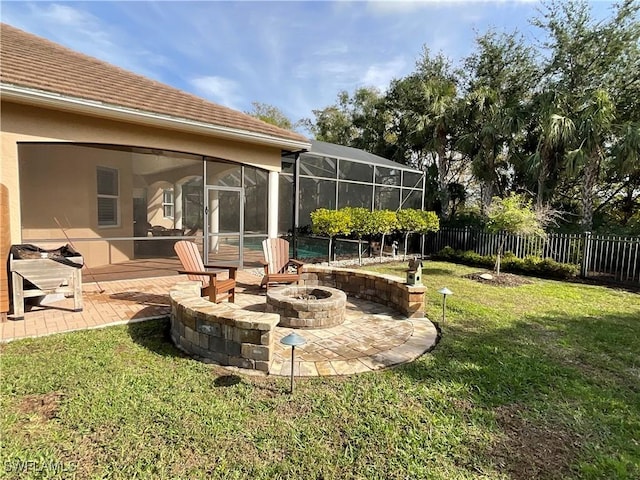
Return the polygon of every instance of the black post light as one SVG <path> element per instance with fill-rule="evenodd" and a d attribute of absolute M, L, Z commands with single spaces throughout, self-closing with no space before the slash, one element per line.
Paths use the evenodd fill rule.
<path fill-rule="evenodd" d="M 440 290 L 437 292 L 443 295 L 442 308 L 442 323 L 444 327 L 445 320 L 446 300 L 447 295 L 452 295 L 453 293 L 452 291 L 445 287 Z"/>
<path fill-rule="evenodd" d="M 294 369 L 295 347 L 300 346 L 306 344 L 306 340 L 300 335 L 295 332 L 293 332 L 281 339 L 281 344 L 292 347 L 291 354 L 291 367 L 290 390 L 291 395 L 294 390 Z"/>

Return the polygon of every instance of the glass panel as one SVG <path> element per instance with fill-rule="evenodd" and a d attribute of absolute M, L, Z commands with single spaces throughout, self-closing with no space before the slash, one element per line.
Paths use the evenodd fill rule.
<path fill-rule="evenodd" d="M 372 206 L 373 185 L 366 185 L 343 182 L 339 182 L 338 187 L 338 209 L 346 206 L 363 207 L 370 210 Z"/>
<path fill-rule="evenodd" d="M 241 197 L 241 192 L 237 190 L 232 191 L 212 189 L 208 189 L 208 245 L 207 258 L 211 264 L 239 264 L 241 257 L 240 235 L 242 210 Z"/>
<path fill-rule="evenodd" d="M 376 210 L 383 210 L 387 209 L 396 211 L 399 206 L 400 196 L 400 188 L 386 187 L 382 187 L 376 186 L 375 201 L 374 206 Z"/>
<path fill-rule="evenodd" d="M 267 235 L 261 236 L 250 235 L 244 236 L 243 247 L 243 264 L 245 268 L 263 267 L 261 261 L 264 257 L 262 246 L 262 241 L 267 238 Z"/>
<path fill-rule="evenodd" d="M 422 192 L 418 190 L 403 190 L 402 194 L 403 202 L 401 208 L 406 209 L 410 208 L 417 209 L 422 209 Z"/>
<path fill-rule="evenodd" d="M 240 233 L 240 191 L 209 190 L 209 233 L 213 234 L 224 233 Z"/>
<path fill-rule="evenodd" d="M 202 235 L 204 227 L 204 209 L 203 186 L 203 178 L 201 176 L 192 179 L 184 184 L 182 188 L 183 216 L 183 225 L 185 228 L 185 235 L 191 236 Z"/>
<path fill-rule="evenodd" d="M 403 186 L 405 187 L 422 189 L 422 179 L 423 175 L 420 173 L 416 173 L 404 171 L 403 174 Z"/>
<path fill-rule="evenodd" d="M 92 266 L 101 267 L 145 257 L 161 258 L 174 255 L 173 248 L 176 239 L 167 238 L 183 236 L 193 225 L 202 231 L 204 207 L 206 203 L 202 201 L 203 162 L 201 157 L 181 153 L 159 152 L 138 148 L 44 144 L 19 145 L 20 191 L 22 210 L 22 237 L 32 243 L 53 239 L 57 245 L 62 233 L 52 220 L 54 216 L 60 220 L 71 240 L 85 257 L 85 261 Z M 172 218 L 164 218 L 163 190 L 173 188 Z M 113 237 L 132 239 L 113 241 L 81 241 L 96 234 L 105 239 Z M 73 172 L 76 182 L 68 182 L 68 172 Z M 118 274 L 127 275 L 130 269 L 119 269 Z M 99 224 L 110 227 L 97 229 Z"/>
<path fill-rule="evenodd" d="M 118 196 L 118 171 L 110 168 L 98 167 L 97 170 L 97 193 L 100 195 L 107 195 Z"/>
<path fill-rule="evenodd" d="M 164 205 L 163 208 L 164 217 L 172 219 L 174 216 L 173 206 L 172 204 L 170 205 Z"/>
<path fill-rule="evenodd" d="M 285 160 L 283 159 L 281 167 L 281 173 L 284 174 L 289 174 L 293 175 L 294 173 L 295 168 L 295 164 L 293 160 L 289 160 L 289 159 Z"/>
<path fill-rule="evenodd" d="M 333 158 L 324 157 L 308 156 L 303 154 L 300 158 L 300 175 L 317 176 L 317 177 L 334 178 L 336 177 L 336 166 L 337 160 Z"/>
<path fill-rule="evenodd" d="M 375 180 L 377 184 L 390 185 L 400 185 L 401 177 L 401 170 L 397 169 L 391 169 L 389 168 L 376 166 Z"/>
<path fill-rule="evenodd" d="M 373 172 L 374 168 L 373 165 L 369 164 L 341 160 L 339 164 L 339 179 L 349 180 L 372 183 L 373 179 Z"/>
<path fill-rule="evenodd" d="M 207 179 L 207 184 L 213 186 L 241 187 L 241 166 L 233 164 L 211 161 L 207 161 L 206 165 Z"/>
<path fill-rule="evenodd" d="M 252 167 L 244 167 L 244 174 L 245 197 L 244 216 L 244 231 L 248 233 L 267 233 L 268 197 L 268 172 Z"/>
<path fill-rule="evenodd" d="M 300 196 L 299 227 L 310 226 L 311 222 L 310 217 L 310 213 L 318 208 L 335 209 L 335 194 L 336 182 L 334 181 L 305 178 L 300 178 Z"/>
<path fill-rule="evenodd" d="M 206 263 L 213 265 L 237 265 L 240 259 L 240 254 L 239 235 L 213 235 L 209 237 L 209 251 Z"/>
<path fill-rule="evenodd" d="M 278 234 L 286 234 L 293 230 L 293 206 L 294 188 L 293 177 L 291 176 L 279 175 L 279 182 L 278 229 Z"/>

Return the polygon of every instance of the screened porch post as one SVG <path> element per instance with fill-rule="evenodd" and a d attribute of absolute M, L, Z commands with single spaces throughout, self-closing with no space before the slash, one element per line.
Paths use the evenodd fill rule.
<path fill-rule="evenodd" d="M 277 238 L 278 234 L 278 211 L 279 201 L 278 203 L 279 195 L 279 173 L 274 171 L 270 171 L 268 177 L 268 231 L 268 238 Z"/>
<path fill-rule="evenodd" d="M 183 200 L 182 183 L 178 182 L 174 184 L 174 228 L 181 229 L 183 228 Z"/>

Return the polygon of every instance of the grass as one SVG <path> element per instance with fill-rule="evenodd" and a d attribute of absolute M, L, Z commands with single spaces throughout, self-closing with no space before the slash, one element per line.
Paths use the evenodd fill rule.
<path fill-rule="evenodd" d="M 486 285 L 462 277 L 478 269 L 438 262 L 426 262 L 423 279 L 428 288 L 427 317 L 440 321 L 441 297 L 436 291 L 445 285 L 455 293 L 447 299 L 447 317 L 437 349 L 411 364 L 371 374 L 298 380 L 294 396 L 287 395 L 287 379 L 236 375 L 222 368 L 199 363 L 179 353 L 168 339 L 168 321 L 159 321 L 15 342 L 1 346 L 0 432 L 2 436 L 1 478 L 251 478 L 494 479 L 523 478 L 640 479 L 640 295 L 610 288 L 533 279 L 531 284 L 511 288 Z M 405 264 L 370 267 L 382 272 L 404 275 Z"/>

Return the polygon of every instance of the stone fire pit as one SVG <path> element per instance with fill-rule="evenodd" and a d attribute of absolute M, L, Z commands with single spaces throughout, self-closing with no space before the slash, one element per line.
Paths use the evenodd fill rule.
<path fill-rule="evenodd" d="M 283 327 L 307 329 L 327 328 L 343 324 L 346 304 L 346 294 L 342 291 L 334 288 L 323 286 L 299 286 L 295 285 L 268 289 L 267 294 L 267 312 L 280 314 L 281 319 L 278 325 Z"/>

